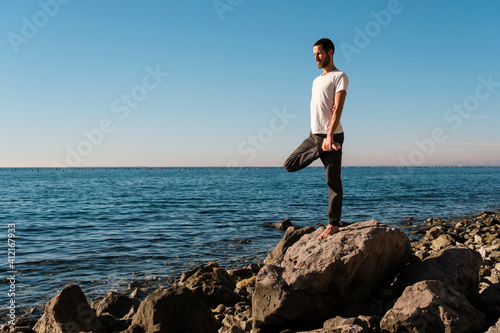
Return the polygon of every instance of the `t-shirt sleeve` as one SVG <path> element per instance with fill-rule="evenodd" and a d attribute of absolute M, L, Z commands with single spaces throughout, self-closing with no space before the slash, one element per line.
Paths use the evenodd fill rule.
<path fill-rule="evenodd" d="M 348 87 L 349 83 L 349 80 L 346 74 L 344 73 L 342 73 L 339 77 L 336 86 L 336 92 L 338 92 L 344 90 L 347 92 Z"/>

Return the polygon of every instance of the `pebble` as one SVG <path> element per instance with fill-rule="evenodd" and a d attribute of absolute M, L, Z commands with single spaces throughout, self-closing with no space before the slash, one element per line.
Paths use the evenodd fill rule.
<path fill-rule="evenodd" d="M 480 244 L 482 244 L 482 239 L 480 235 L 476 234 L 475 236 L 474 234 L 474 242 Z"/>

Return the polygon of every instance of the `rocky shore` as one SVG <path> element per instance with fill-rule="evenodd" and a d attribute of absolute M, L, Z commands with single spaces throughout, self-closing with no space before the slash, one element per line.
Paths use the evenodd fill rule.
<path fill-rule="evenodd" d="M 44 314 L 35 321 L 26 317 L 16 318 L 15 325 L 3 324 L 0 332 L 75 333 L 79 332 L 108 333 L 180 332 L 197 333 L 279 332 L 286 333 L 311 332 L 407 332 L 500 333 L 500 213 L 484 212 L 478 215 L 455 221 L 429 219 L 417 228 L 413 243 L 404 232 L 373 220 L 341 226 L 340 232 L 324 240 L 316 240 L 323 228 L 316 229 L 312 227 L 298 228 L 286 220 L 274 226 L 287 231 L 282 239 L 264 261 L 236 269 L 226 270 L 213 261 L 186 272 L 172 286 L 151 291 L 138 281 L 132 283 L 127 290 L 120 293 L 110 292 L 104 297 L 88 301 L 82 289 L 76 285 L 67 285 L 46 304 Z"/>

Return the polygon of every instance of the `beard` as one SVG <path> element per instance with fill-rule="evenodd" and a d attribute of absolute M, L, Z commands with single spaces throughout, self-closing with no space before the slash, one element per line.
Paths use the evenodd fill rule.
<path fill-rule="evenodd" d="M 324 68 L 330 63 L 331 59 L 328 54 L 327 56 L 326 54 L 326 58 L 322 61 L 317 63 L 318 64 L 318 68 L 320 69 Z"/>

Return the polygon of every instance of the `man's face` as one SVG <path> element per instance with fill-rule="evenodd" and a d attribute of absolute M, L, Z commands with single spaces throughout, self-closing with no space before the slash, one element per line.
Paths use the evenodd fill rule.
<path fill-rule="evenodd" d="M 313 53 L 319 69 L 326 67 L 330 62 L 331 58 L 327 52 L 323 49 L 322 45 L 318 45 L 313 47 Z"/>

